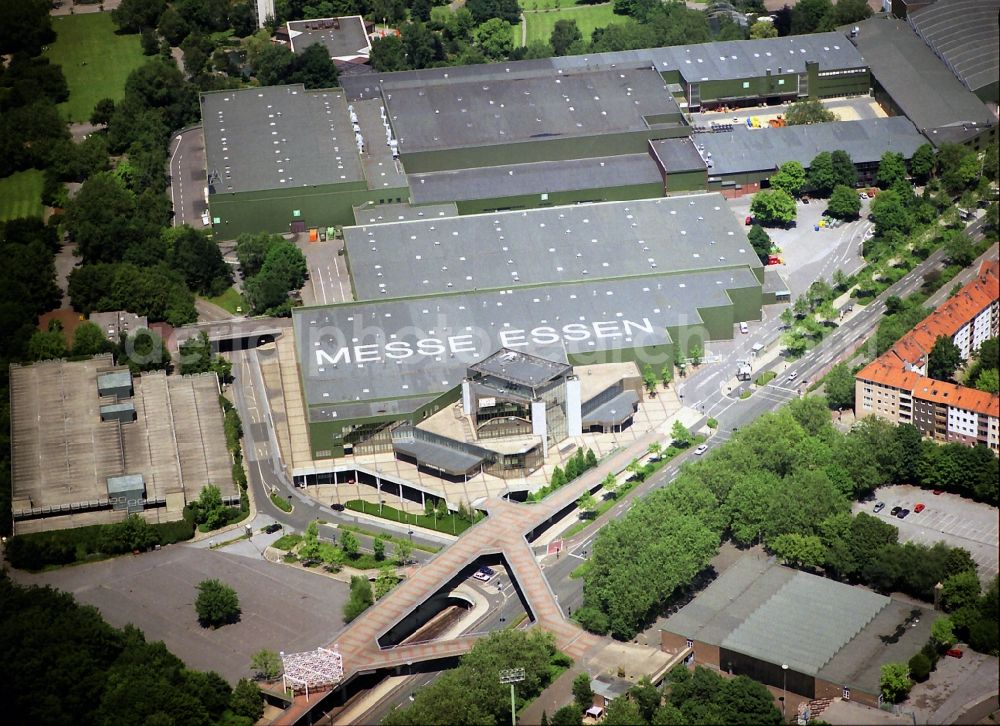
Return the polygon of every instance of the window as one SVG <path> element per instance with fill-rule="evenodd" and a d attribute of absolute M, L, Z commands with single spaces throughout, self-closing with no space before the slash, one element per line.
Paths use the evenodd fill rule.
<path fill-rule="evenodd" d="M 778 81 L 778 85 L 784 85 L 785 83 L 785 79 L 779 79 Z"/>
<path fill-rule="evenodd" d="M 743 81 L 742 86 L 742 88 L 747 89 L 749 89 L 750 85 L 749 81 Z"/>

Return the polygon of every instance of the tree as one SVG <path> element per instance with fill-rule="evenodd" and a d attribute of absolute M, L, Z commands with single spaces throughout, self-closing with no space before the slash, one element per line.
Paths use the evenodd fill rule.
<path fill-rule="evenodd" d="M 476 43 L 482 50 L 487 59 L 494 60 L 500 60 L 508 58 L 513 48 L 513 41 L 510 24 L 499 18 L 493 18 L 480 25 L 474 32 Z"/>
<path fill-rule="evenodd" d="M 208 372 L 215 372 L 218 376 L 221 383 L 227 382 L 231 377 L 232 364 L 223 357 L 213 353 L 212 345 L 206 333 L 202 331 L 196 336 L 180 344 L 179 349 L 180 371 L 181 375 L 191 375 Z"/>
<path fill-rule="evenodd" d="M 837 185 L 833 190 L 828 205 L 827 214 L 835 218 L 845 220 L 852 220 L 858 218 L 861 207 L 861 201 L 856 193 L 852 188 L 842 185 Z"/>
<path fill-rule="evenodd" d="M 394 550 L 397 563 L 402 566 L 409 563 L 412 553 L 413 547 L 408 540 L 401 540 L 395 544 Z"/>
<path fill-rule="evenodd" d="M 466 5 L 477 25 L 481 25 L 493 18 L 499 18 L 510 24 L 518 24 L 521 11 L 517 0 L 469 0 Z"/>
<path fill-rule="evenodd" d="M 375 537 L 373 541 L 373 553 L 376 560 L 380 561 L 385 559 L 385 545 L 384 540 L 380 537 Z"/>
<path fill-rule="evenodd" d="M 657 387 L 658 381 L 657 377 L 650 364 L 646 364 L 643 369 L 643 379 L 644 385 L 651 396 L 655 393 Z"/>
<path fill-rule="evenodd" d="M 27 347 L 28 357 L 34 361 L 64 358 L 67 353 L 64 336 L 61 327 L 50 326 L 47 331 L 36 331 L 32 334 Z"/>
<path fill-rule="evenodd" d="M 962 361 L 961 352 L 949 336 L 941 335 L 936 339 L 928 357 L 927 372 L 928 376 L 937 380 L 947 381 L 951 379 L 955 371 Z"/>
<path fill-rule="evenodd" d="M 831 158 L 834 175 L 834 186 L 840 184 L 853 188 L 857 187 L 858 179 L 856 166 L 848 153 L 842 150 L 836 150 L 832 152 Z"/>
<path fill-rule="evenodd" d="M 805 172 L 801 164 L 796 161 L 789 161 L 782 164 L 776 173 L 770 177 L 770 184 L 773 189 L 783 191 L 791 197 L 797 197 L 806 181 Z"/>
<path fill-rule="evenodd" d="M 296 55 L 291 64 L 291 71 L 287 78 L 287 83 L 301 83 L 308 89 L 332 88 L 338 85 L 338 71 L 327 49 L 322 43 L 317 42 L 310 45 L 300 54 Z"/>
<path fill-rule="evenodd" d="M 582 713 L 580 708 L 575 705 L 567 705 L 557 710 L 554 714 L 550 722 L 552 726 L 582 726 Z"/>
<path fill-rule="evenodd" d="M 613 473 L 609 473 L 602 481 L 602 487 L 609 495 L 614 496 L 618 486 L 617 478 Z"/>
<path fill-rule="evenodd" d="M 951 618 L 947 616 L 937 617 L 932 625 L 931 632 L 931 639 L 937 650 L 941 651 L 952 646 L 956 641 L 953 624 Z"/>
<path fill-rule="evenodd" d="M 111 343 L 103 333 L 105 332 L 88 320 L 79 324 L 73 332 L 73 356 L 95 355 L 108 352 L 111 348 Z"/>
<path fill-rule="evenodd" d="M 591 687 L 591 680 L 589 674 L 585 672 L 577 675 L 573 681 L 572 686 L 572 691 L 576 705 L 581 711 L 585 711 L 592 706 L 594 693 Z"/>
<path fill-rule="evenodd" d="M 210 579 L 200 582 L 197 587 L 198 595 L 195 602 L 195 606 L 199 622 L 202 626 L 215 628 L 238 621 L 241 613 L 238 598 L 235 590 L 216 579 Z"/>
<path fill-rule="evenodd" d="M 818 536 L 789 533 L 777 537 L 768 544 L 769 549 L 791 566 L 812 569 L 819 567 L 825 560 L 826 553 L 822 543 Z"/>
<path fill-rule="evenodd" d="M 165 230 L 164 235 L 167 247 L 170 251 L 170 262 L 174 269 L 181 273 L 190 288 L 206 296 L 220 295 L 231 283 L 231 274 L 218 246 L 202 232 L 186 225 Z"/>
<path fill-rule="evenodd" d="M 393 589 L 399 580 L 391 566 L 385 564 L 380 570 L 375 582 L 374 593 L 374 597 L 376 600 L 380 599 Z"/>
<path fill-rule="evenodd" d="M 203 487 L 197 500 L 190 505 L 193 513 L 195 522 L 199 524 L 204 523 L 209 530 L 215 529 L 227 523 L 227 512 L 221 496 L 220 488 L 210 484 Z"/>
<path fill-rule="evenodd" d="M 575 20 L 557 20 L 550 36 L 550 42 L 555 56 L 560 56 L 567 55 L 573 45 L 581 41 L 583 37 L 579 29 Z"/>
<path fill-rule="evenodd" d="M 253 655 L 251 661 L 251 667 L 256 673 L 257 677 L 264 680 L 273 681 L 281 674 L 283 666 L 282 661 L 278 654 L 272 650 L 263 649 Z"/>
<path fill-rule="evenodd" d="M 819 30 L 824 17 L 828 15 L 832 8 L 831 0 L 801 0 L 792 8 L 791 33 L 796 35 L 812 33 Z"/>
<path fill-rule="evenodd" d="M 932 664 L 929 658 L 920 651 L 910 658 L 908 665 L 909 673 L 913 680 L 917 682 L 924 682 L 928 677 L 932 668 Z"/>
<path fill-rule="evenodd" d="M 685 448 L 691 444 L 691 433 L 683 424 L 680 420 L 675 420 L 671 430 L 672 445 L 678 448 Z"/>
<path fill-rule="evenodd" d="M 258 685 L 249 679 L 241 678 L 238 682 L 232 693 L 229 703 L 229 707 L 236 715 L 245 717 L 254 723 L 263 715 L 264 707 L 263 696 Z"/>
<path fill-rule="evenodd" d="M 958 230 L 950 230 L 946 235 L 944 246 L 949 262 L 953 264 L 965 267 L 971 264 L 975 258 L 973 243 L 967 235 Z"/>
<path fill-rule="evenodd" d="M 937 153 L 936 164 L 938 175 L 947 192 L 954 196 L 971 187 L 979 177 L 981 167 L 978 155 L 974 150 L 961 144 L 947 143 L 940 146 Z"/>
<path fill-rule="evenodd" d="M 122 259 L 131 239 L 141 239 L 144 234 L 136 224 L 137 213 L 135 196 L 112 174 L 100 173 L 92 176 L 84 183 L 66 211 L 65 222 L 71 238 L 77 245 L 77 250 L 85 263 L 96 262 L 116 262 Z"/>
<path fill-rule="evenodd" d="M 853 408 L 855 392 L 855 379 L 846 363 L 838 363 L 832 368 L 825 378 L 824 393 L 831 406 L 837 409 Z"/>
<path fill-rule="evenodd" d="M 349 598 L 345 604 L 343 610 L 345 622 L 350 622 L 358 616 L 374 602 L 374 598 L 370 582 L 367 577 L 360 575 L 351 576 L 350 590 L 350 594 Z"/>
<path fill-rule="evenodd" d="M 394 71 L 406 71 L 409 67 L 406 61 L 406 49 L 403 45 L 403 39 L 397 35 L 386 35 L 372 41 L 372 45 L 370 58 L 372 67 L 380 73 L 390 73 Z"/>
<path fill-rule="evenodd" d="M 357 557 L 359 550 L 359 544 L 357 539 L 353 533 L 349 531 L 345 531 L 341 536 L 340 547 L 348 557 L 353 558 Z"/>
<path fill-rule="evenodd" d="M 760 224 L 767 226 L 787 226 L 795 220 L 796 214 L 796 206 L 793 198 L 782 190 L 765 190 L 758 191 L 754 196 L 751 205 L 751 213 Z"/>
<path fill-rule="evenodd" d="M 1000 393 L 1000 371 L 996 368 L 983 370 L 974 381 L 974 387 L 979 390 L 994 394 Z"/>
<path fill-rule="evenodd" d="M 901 663 L 885 663 L 880 668 L 880 687 L 883 698 L 892 703 L 897 703 L 903 699 L 913 685 L 910 679 L 908 665 Z"/>
<path fill-rule="evenodd" d="M 877 185 L 882 189 L 888 189 L 894 186 L 899 182 L 906 182 L 906 167 L 902 154 L 888 151 L 882 154 L 879 164 L 875 179 Z"/>
<path fill-rule="evenodd" d="M 950 576 L 942 582 L 941 601 L 943 608 L 948 612 L 953 612 L 962 608 L 976 603 L 980 595 L 980 583 L 976 571 L 972 569 L 963 571 Z"/>
<path fill-rule="evenodd" d="M 785 120 L 788 125 L 801 125 L 837 121 L 837 116 L 825 108 L 819 100 L 813 99 L 804 99 L 790 104 L 785 115 Z"/>
<path fill-rule="evenodd" d="M 761 39 L 774 38 L 778 36 L 778 32 L 773 22 L 769 20 L 759 20 L 752 24 L 749 31 L 750 35 L 750 39 Z"/>
<path fill-rule="evenodd" d="M 910 167 L 911 173 L 916 181 L 923 183 L 927 181 L 934 172 L 936 160 L 933 147 L 928 143 L 924 143 L 916 149 L 910 161 Z"/>
<path fill-rule="evenodd" d="M 147 329 L 143 328 L 135 331 L 130 335 L 122 334 L 118 342 L 114 347 L 114 355 L 117 365 L 128 365 L 130 370 L 134 375 L 151 370 L 164 370 L 168 368 L 172 360 L 170 352 L 159 335 Z"/>
<path fill-rule="evenodd" d="M 583 514 L 588 516 L 597 510 L 597 503 L 595 498 L 589 491 L 584 493 L 577 499 L 577 505 Z"/>
<path fill-rule="evenodd" d="M 0 4 L 0 54 L 14 54 L 21 53 L 33 57 L 41 54 L 43 46 L 54 41 L 56 37 L 54 32 L 49 14 L 52 5 L 44 0 L 8 0 Z"/>
<path fill-rule="evenodd" d="M 758 224 L 753 224 L 748 234 L 748 239 L 761 262 L 766 264 L 772 248 L 772 241 L 768 233 Z"/>
<path fill-rule="evenodd" d="M 815 195 L 824 197 L 830 194 L 837 182 L 833 165 L 831 152 L 824 151 L 817 154 L 810 163 L 807 174 L 806 185 Z"/>
<path fill-rule="evenodd" d="M 875 222 L 875 232 L 877 237 L 883 238 L 895 233 L 905 234 L 910 229 L 912 222 L 911 218 L 900 196 L 894 190 L 887 190 L 877 195 L 870 205 L 871 215 Z"/>
<path fill-rule="evenodd" d="M 659 691 L 651 682 L 648 676 L 644 676 L 641 680 L 629 689 L 628 695 L 636 705 L 643 721 L 648 723 L 652 721 L 654 715 L 661 704 L 661 695 Z"/>

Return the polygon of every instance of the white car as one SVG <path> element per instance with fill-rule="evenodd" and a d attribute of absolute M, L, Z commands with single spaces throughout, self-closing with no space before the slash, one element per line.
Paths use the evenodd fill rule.
<path fill-rule="evenodd" d="M 790 381 L 795 380 L 797 376 L 797 372 L 794 371 L 788 374 L 788 380 Z"/>
<path fill-rule="evenodd" d="M 705 444 L 700 444 L 694 451 L 695 456 L 701 456 L 708 450 L 708 446 Z"/>

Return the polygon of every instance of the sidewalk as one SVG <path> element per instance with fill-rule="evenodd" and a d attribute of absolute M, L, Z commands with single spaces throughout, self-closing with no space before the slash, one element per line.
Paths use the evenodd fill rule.
<path fill-rule="evenodd" d="M 577 667 L 571 667 L 562 674 L 519 714 L 518 722 L 523 725 L 532 726 L 540 724 L 543 711 L 545 712 L 550 722 L 553 715 L 558 709 L 573 702 L 572 684 L 576 676 L 587 671 Z"/>

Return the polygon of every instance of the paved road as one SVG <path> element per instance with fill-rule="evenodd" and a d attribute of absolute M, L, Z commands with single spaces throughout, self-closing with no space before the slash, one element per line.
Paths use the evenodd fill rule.
<path fill-rule="evenodd" d="M 173 226 L 187 224 L 197 229 L 205 228 L 201 217 L 208 209 L 205 197 L 207 182 L 204 138 L 202 127 L 198 126 L 181 132 L 175 136 L 170 145 L 169 175 L 171 199 L 174 211 Z"/>

